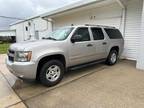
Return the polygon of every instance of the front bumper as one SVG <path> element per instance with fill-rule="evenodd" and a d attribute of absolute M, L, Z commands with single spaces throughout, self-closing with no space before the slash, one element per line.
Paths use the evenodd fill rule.
<path fill-rule="evenodd" d="M 6 62 L 7 66 L 10 72 L 16 76 L 23 79 L 33 79 L 31 80 L 36 79 L 36 77 L 37 67 L 35 63 L 31 62 L 12 62 L 8 60 L 8 59 L 7 57 Z"/>

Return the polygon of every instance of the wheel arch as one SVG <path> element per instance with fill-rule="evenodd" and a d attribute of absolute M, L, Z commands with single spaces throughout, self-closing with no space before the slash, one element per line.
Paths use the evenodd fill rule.
<path fill-rule="evenodd" d="M 113 50 L 116 50 L 118 53 L 119 55 L 119 49 L 120 51 L 119 46 L 115 46 L 111 47 L 111 48 L 109 52 Z"/>
<path fill-rule="evenodd" d="M 62 54 L 55 54 L 53 55 L 48 55 L 41 58 L 38 62 L 36 74 L 36 79 L 40 78 L 39 77 L 40 71 L 43 65 L 44 64 L 50 60 L 58 60 L 62 62 L 65 68 L 66 68 L 66 59 L 64 55 Z"/>

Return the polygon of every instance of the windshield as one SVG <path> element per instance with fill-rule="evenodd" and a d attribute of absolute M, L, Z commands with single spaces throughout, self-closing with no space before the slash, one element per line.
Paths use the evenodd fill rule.
<path fill-rule="evenodd" d="M 65 40 L 69 35 L 72 31 L 73 29 L 73 27 L 68 27 L 70 28 L 61 28 L 52 32 L 48 33 L 46 37 L 43 37 L 43 39 L 57 40 Z"/>

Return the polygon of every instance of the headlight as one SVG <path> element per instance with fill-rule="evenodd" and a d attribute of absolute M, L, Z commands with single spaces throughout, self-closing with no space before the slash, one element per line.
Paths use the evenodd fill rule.
<path fill-rule="evenodd" d="M 17 51 L 15 55 L 15 61 L 20 62 L 27 62 L 31 60 L 32 52 L 30 51 Z"/>

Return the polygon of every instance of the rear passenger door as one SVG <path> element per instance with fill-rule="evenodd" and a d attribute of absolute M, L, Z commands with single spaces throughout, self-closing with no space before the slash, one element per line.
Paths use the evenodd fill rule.
<path fill-rule="evenodd" d="M 107 50 L 106 50 L 108 47 L 108 42 L 105 36 L 104 35 L 102 28 L 95 27 L 91 27 L 91 32 L 93 37 L 93 41 L 95 52 L 95 58 L 98 59 L 102 59 L 107 57 Z"/>

